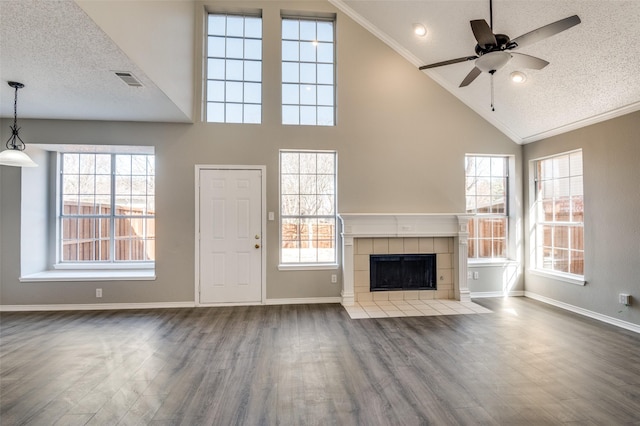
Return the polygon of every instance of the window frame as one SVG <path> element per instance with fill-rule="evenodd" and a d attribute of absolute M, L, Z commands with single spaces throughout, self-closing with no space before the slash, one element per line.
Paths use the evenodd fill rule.
<path fill-rule="evenodd" d="M 579 285 L 585 285 L 585 271 L 584 216 L 585 209 L 584 196 L 584 165 L 582 149 L 576 149 L 531 160 L 532 191 L 531 204 L 533 223 L 533 246 L 531 263 L 532 265 L 531 272 L 537 275 L 549 277 L 566 282 Z M 566 176 L 554 177 L 543 181 L 550 182 L 554 185 L 554 195 L 551 199 L 554 209 L 556 200 L 561 199 L 555 197 L 555 188 L 558 184 L 557 179 L 569 179 L 569 193 L 568 197 L 570 206 L 570 219 L 575 219 L 572 199 L 573 195 L 571 184 L 571 178 L 580 178 L 580 193 L 582 208 L 582 222 L 571 220 L 566 221 L 550 220 L 539 220 L 544 215 L 543 208 L 542 188 L 543 183 L 540 175 L 541 162 L 560 158 L 568 156 L 569 169 Z M 573 237 L 567 236 L 567 245 L 566 250 L 568 251 L 567 264 L 568 272 L 544 267 L 544 226 L 565 226 L 581 229 L 579 238 L 582 242 L 582 250 L 576 250 L 572 247 Z M 582 252 L 582 274 L 571 273 L 572 257 L 572 251 Z M 580 153 L 580 174 L 572 174 L 571 168 L 571 155 Z M 551 250 L 558 249 L 563 250 L 566 248 L 554 244 L 555 240 L 552 233 L 552 241 Z M 556 258 L 552 258 L 551 262 L 555 263 Z"/>
<path fill-rule="evenodd" d="M 311 150 L 281 149 L 279 152 L 279 171 L 278 175 L 279 187 L 279 260 L 278 270 L 310 270 L 337 269 L 339 253 L 338 242 L 338 196 L 337 192 L 338 176 L 338 152 L 335 150 Z M 283 215 L 283 173 L 282 160 L 283 154 L 333 154 L 333 215 Z M 333 236 L 332 240 L 333 252 L 333 259 L 330 261 L 321 261 L 311 262 L 307 261 L 289 262 L 283 262 L 283 219 L 329 219 L 333 220 Z M 298 239 L 299 243 L 303 239 Z M 298 190 L 298 196 L 301 192 Z M 317 191 L 314 195 L 318 195 Z"/>
<path fill-rule="evenodd" d="M 336 16 L 301 16 L 289 14 L 281 14 L 281 121 L 281 125 L 335 127 L 337 119 L 336 106 Z M 302 44 L 312 42 L 315 50 L 320 45 L 331 45 L 331 62 L 319 60 L 317 53 L 314 61 L 302 59 L 300 53 Z M 316 27 L 315 39 L 302 38 L 300 27 L 301 22 L 314 22 Z M 331 23 L 331 40 L 318 40 L 318 23 Z M 298 21 L 298 38 L 285 38 L 285 25 L 286 21 Z M 286 55 L 285 43 L 299 43 L 298 59 L 285 59 Z M 312 65 L 315 73 L 314 82 L 303 82 L 302 71 L 302 65 Z M 319 80 L 318 66 L 332 66 L 330 83 Z M 284 71 L 286 64 L 297 64 L 297 80 L 285 81 L 289 73 Z M 320 103 L 319 88 L 331 88 L 331 103 Z M 314 94 L 315 102 L 304 102 L 301 93 L 304 85 L 307 89 L 314 88 Z M 331 110 L 331 119 L 326 124 L 322 124 L 320 111 L 325 108 Z M 284 120 L 288 115 L 284 110 L 297 108 L 297 122 Z M 298 85 L 297 96 L 297 102 L 290 101 L 287 87 L 292 87 Z M 314 122 L 305 122 L 303 110 L 314 111 Z"/>
<path fill-rule="evenodd" d="M 263 34 L 262 11 L 231 13 L 212 11 L 206 12 L 205 34 L 204 71 L 204 86 L 203 90 L 204 104 L 204 111 L 203 118 L 205 123 L 228 124 L 262 124 L 263 116 Z M 243 36 L 229 35 L 227 29 L 227 21 L 228 17 L 241 17 L 243 21 Z M 225 16 L 225 28 L 224 35 L 212 34 L 210 27 L 210 20 L 211 16 Z M 238 40 L 242 41 L 243 53 L 240 57 L 229 57 L 227 51 L 228 39 Z M 211 38 L 223 38 L 225 45 L 224 56 L 210 56 L 211 51 L 210 46 Z M 228 61 L 237 61 L 242 62 L 242 79 L 228 79 L 227 74 L 229 70 Z M 247 36 L 245 24 L 247 18 L 260 20 L 260 37 Z M 245 57 L 247 40 L 260 42 L 260 59 Z M 241 100 L 227 101 L 227 90 L 229 83 L 242 85 Z M 247 85 L 259 84 L 259 102 L 247 102 L 245 89 Z M 211 82 L 221 82 L 224 88 L 222 95 L 222 100 L 210 100 L 210 86 Z M 224 61 L 223 78 L 211 78 L 211 71 L 210 66 L 213 61 Z M 246 79 L 246 63 L 255 63 L 259 63 L 259 79 Z M 230 105 L 239 105 L 241 109 L 241 121 L 228 121 L 229 109 Z M 260 110 L 257 121 L 247 121 L 246 106 L 258 106 Z M 211 108 L 215 103 L 222 106 L 223 120 L 210 120 Z"/>
<path fill-rule="evenodd" d="M 82 152 L 67 150 L 58 152 L 57 158 L 56 175 L 58 176 L 55 193 L 56 214 L 55 239 L 55 257 L 53 267 L 57 270 L 75 270 L 79 271 L 98 270 L 120 270 L 155 269 L 155 260 L 117 260 L 116 255 L 118 238 L 115 234 L 116 220 L 121 219 L 143 219 L 145 230 L 144 246 L 146 251 L 147 240 L 153 240 L 155 253 L 155 207 L 153 214 L 124 215 L 117 214 L 116 201 L 117 196 L 116 189 L 116 176 L 143 176 L 131 173 L 117 175 L 116 163 L 119 155 L 152 157 L 154 166 L 152 175 L 145 171 L 146 189 L 148 192 L 148 178 L 153 177 L 153 200 L 155 206 L 155 154 L 151 153 L 125 152 Z M 109 214 L 65 214 L 64 209 L 64 155 L 110 155 L 110 169 L 108 174 L 110 177 Z M 63 235 L 63 223 L 64 219 L 106 219 L 109 223 L 109 252 L 107 260 L 63 260 L 62 250 L 64 242 Z M 154 220 L 152 237 L 148 237 L 146 230 L 148 226 L 147 219 Z M 146 193 L 144 197 L 148 198 L 150 194 Z M 93 176 L 97 175 L 94 168 Z"/>
<path fill-rule="evenodd" d="M 504 236 L 504 256 L 493 256 L 494 237 L 481 239 L 470 234 L 468 240 L 468 251 L 474 250 L 475 255 L 471 256 L 468 252 L 468 261 L 475 264 L 502 263 L 509 261 L 513 258 L 513 238 L 511 230 L 512 226 L 512 201 L 513 196 L 511 192 L 514 162 L 513 157 L 509 155 L 479 154 L 465 154 L 465 166 L 469 158 L 487 158 L 490 162 L 494 159 L 500 159 L 504 161 L 503 169 L 503 175 L 499 176 L 491 173 L 491 167 L 489 176 L 484 176 L 490 179 L 495 178 L 504 178 L 504 213 L 483 213 L 471 212 L 467 207 L 466 212 L 474 215 L 470 220 L 470 227 L 478 233 L 479 227 L 479 221 L 485 219 L 499 219 L 503 220 L 505 229 Z M 490 241 L 491 247 L 492 255 L 488 257 L 479 257 L 480 249 L 480 242 L 483 240 Z M 465 201 L 468 206 L 468 197 L 478 197 L 477 193 L 470 195 L 467 181 L 470 177 L 467 173 L 467 168 L 465 167 Z M 481 177 L 476 174 L 471 177 L 476 178 Z"/>

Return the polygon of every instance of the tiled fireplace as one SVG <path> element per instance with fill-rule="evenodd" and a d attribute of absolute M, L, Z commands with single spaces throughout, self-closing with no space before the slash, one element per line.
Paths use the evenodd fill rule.
<path fill-rule="evenodd" d="M 414 299 L 453 299 L 463 301 L 470 301 L 467 279 L 467 253 L 468 223 L 471 216 L 466 214 L 346 214 L 339 214 L 342 224 L 343 285 L 342 292 L 342 305 L 351 306 L 355 302 L 370 301 Z M 369 270 L 370 254 L 419 254 L 422 253 L 436 253 L 436 276 L 437 290 L 428 290 L 370 291 Z"/>

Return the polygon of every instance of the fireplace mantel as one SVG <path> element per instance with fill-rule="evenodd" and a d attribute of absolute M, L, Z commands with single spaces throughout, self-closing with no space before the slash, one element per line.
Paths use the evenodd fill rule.
<path fill-rule="evenodd" d="M 387 213 L 343 213 L 338 215 L 342 225 L 342 264 L 343 286 L 341 295 L 343 305 L 351 305 L 355 304 L 354 285 L 354 256 L 353 247 L 355 238 L 386 238 L 397 237 L 401 238 L 422 237 L 454 237 L 454 283 L 455 299 L 462 301 L 470 301 L 470 295 L 467 282 L 467 247 L 469 219 L 474 216 L 464 213 L 397 214 Z"/>

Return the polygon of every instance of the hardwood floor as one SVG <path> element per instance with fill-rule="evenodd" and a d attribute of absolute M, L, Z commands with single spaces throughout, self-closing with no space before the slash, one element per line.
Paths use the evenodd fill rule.
<path fill-rule="evenodd" d="M 136 424 L 165 425 L 392 425 L 565 424 L 588 425 L 640 424 L 640 335 L 523 298 L 475 300 L 495 313 L 485 314 L 389 318 L 352 320 L 340 305 L 300 305 L 95 312 L 1 313 L 0 343 L 0 423 L 4 425 L 132 425 Z"/>

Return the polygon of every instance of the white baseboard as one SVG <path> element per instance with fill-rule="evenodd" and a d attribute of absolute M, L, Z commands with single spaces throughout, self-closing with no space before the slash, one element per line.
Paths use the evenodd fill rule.
<path fill-rule="evenodd" d="M 640 333 L 640 325 L 625 321 L 572 305 L 559 301 L 534 293 L 525 290 L 525 297 L 531 298 L 566 310 L 582 315 L 616 326 L 638 333 Z"/>
<path fill-rule="evenodd" d="M 181 308 L 227 306 L 244 306 L 251 305 L 246 303 L 234 304 L 198 305 L 194 302 L 166 302 L 164 303 L 113 303 L 91 304 L 58 304 L 36 305 L 0 305 L 0 312 L 16 312 L 39 311 L 73 311 L 96 310 L 157 309 L 176 308 Z M 318 297 L 314 298 L 297 298 L 267 299 L 264 304 L 269 305 L 306 304 L 341 303 L 341 297 Z M 259 303 L 254 305 L 261 305 Z"/>
<path fill-rule="evenodd" d="M 155 309 L 178 308 L 190 308 L 195 306 L 194 302 L 161 302 L 159 303 L 113 303 L 91 304 L 58 304 L 36 305 L 0 305 L 0 312 L 42 311 L 70 311 L 93 310 L 109 310 L 142 309 Z"/>
<path fill-rule="evenodd" d="M 302 298 L 293 298 L 271 299 L 267 299 L 265 302 L 266 305 L 275 305 L 298 304 L 326 304 L 341 303 L 343 298 L 339 297 L 324 297 Z"/>
<path fill-rule="evenodd" d="M 492 292 L 471 292 L 471 299 L 478 298 L 487 298 L 504 297 L 508 296 L 513 297 L 517 297 L 524 296 L 525 291 L 511 291 L 507 293 L 500 291 L 496 291 Z"/>

